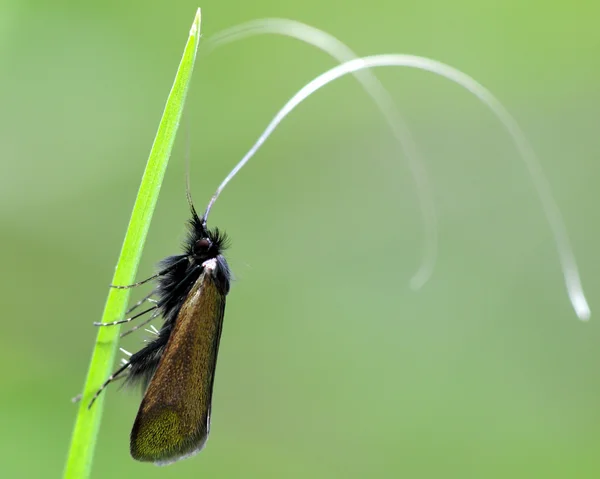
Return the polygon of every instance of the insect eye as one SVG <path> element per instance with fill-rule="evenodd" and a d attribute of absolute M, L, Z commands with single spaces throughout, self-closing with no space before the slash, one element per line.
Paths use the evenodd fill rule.
<path fill-rule="evenodd" d="M 195 244 L 195 248 L 197 252 L 201 252 L 205 251 L 210 248 L 212 244 L 208 238 L 204 238 L 197 240 Z"/>

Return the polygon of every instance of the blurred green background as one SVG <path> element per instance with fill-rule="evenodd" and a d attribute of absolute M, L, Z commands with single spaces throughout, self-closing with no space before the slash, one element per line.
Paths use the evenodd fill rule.
<path fill-rule="evenodd" d="M 419 265 L 424 237 L 414 185 L 398 147 L 376 108 L 351 76 L 319 92 L 287 119 L 247 168 L 229 186 L 214 208 L 210 223 L 226 230 L 233 240 L 228 257 L 237 279 L 229 296 L 216 380 L 210 440 L 201 455 L 165 468 L 134 462 L 128 454 L 128 437 L 139 401 L 139 392 L 109 389 L 92 477 L 165 478 L 210 477 L 600 478 L 600 338 L 598 189 L 600 82 L 600 7 L 592 2 L 503 1 L 257 2 L 53 2 L 5 0 L 0 5 L 0 216 L 3 322 L 0 355 L 3 366 L 0 417 L 1 476 L 8 478 L 61 477 L 77 407 L 69 401 L 82 387 L 102 308 L 149 149 L 197 6 L 202 8 L 205 36 L 247 20 L 276 16 L 297 19 L 331 32 L 360 54 L 403 52 L 429 56 L 461 68 L 493 91 L 516 117 L 538 153 L 567 225 L 594 314 L 590 323 L 578 322 L 567 299 L 552 237 L 525 169 L 506 133 L 488 110 L 458 86 L 427 73 L 402 69 L 376 70 L 410 125 L 430 175 L 439 216 L 440 248 L 435 273 L 424 289 L 414 293 L 407 283 Z M 188 108 L 191 127 L 192 187 L 196 203 L 202 208 L 222 178 L 243 155 L 283 103 L 308 80 L 335 64 L 328 56 L 295 40 L 269 36 L 249 39 L 220 49 L 197 63 Z M 138 277 L 150 275 L 157 260 L 178 251 L 188 213 L 184 193 L 186 139 L 184 122 L 154 218 Z M 123 342 L 128 349 L 139 348 L 143 334 Z"/>

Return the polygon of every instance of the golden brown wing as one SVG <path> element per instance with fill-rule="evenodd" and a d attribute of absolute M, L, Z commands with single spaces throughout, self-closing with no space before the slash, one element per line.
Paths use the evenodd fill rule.
<path fill-rule="evenodd" d="M 210 427 L 210 413 L 214 374 L 225 307 L 225 297 L 216 286 L 213 276 L 214 270 L 207 266 L 189 294 L 178 315 L 171 335 L 156 371 L 147 388 L 131 432 L 130 445 L 131 455 L 138 460 L 165 464 L 176 461 L 200 451 L 207 440 Z"/>

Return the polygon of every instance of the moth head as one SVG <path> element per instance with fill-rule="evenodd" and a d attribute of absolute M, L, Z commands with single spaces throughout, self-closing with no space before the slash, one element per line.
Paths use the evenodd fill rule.
<path fill-rule="evenodd" d="M 218 248 L 215 248 L 215 245 L 212 240 L 208 237 L 201 237 L 193 242 L 192 247 L 192 255 L 196 262 L 201 263 L 211 258 L 214 258 L 218 253 Z"/>
<path fill-rule="evenodd" d="M 188 236 L 185 244 L 185 248 L 188 255 L 189 259 L 195 263 L 200 264 L 209 259 L 216 258 L 226 247 L 226 236 L 216 228 L 212 230 L 208 229 L 203 219 L 197 216 L 192 209 L 192 217 L 188 224 Z"/>
<path fill-rule="evenodd" d="M 192 231 L 189 240 L 188 253 L 196 263 L 202 263 L 209 259 L 215 258 L 221 254 L 226 247 L 226 238 L 218 229 L 212 230 L 203 230 L 197 229 Z"/>

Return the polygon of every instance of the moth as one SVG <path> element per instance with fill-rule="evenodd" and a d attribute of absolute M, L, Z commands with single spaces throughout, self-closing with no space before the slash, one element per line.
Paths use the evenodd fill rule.
<path fill-rule="evenodd" d="M 130 356 L 104 383 L 91 400 L 90 407 L 109 383 L 122 377 L 129 384 L 139 384 L 145 392 L 130 435 L 130 451 L 133 459 L 160 464 L 168 464 L 197 453 L 203 448 L 209 435 L 212 393 L 226 300 L 230 287 L 231 272 L 223 254 L 228 242 L 226 236 L 216 228 L 209 231 L 204 217 L 200 219 L 190 201 L 191 215 L 188 225 L 189 230 L 183 254 L 170 256 L 159 263 L 159 272 L 150 278 L 128 286 L 114 286 L 118 288 L 131 288 L 155 279 L 156 286 L 152 293 L 134 305 L 127 313 L 133 312 L 147 302 L 153 306 L 125 319 L 108 323 L 94 323 L 99 326 L 111 326 L 128 322 L 146 315 L 150 315 L 144 322 L 123 334 L 133 332 L 159 316 L 163 318 L 162 326 L 141 350 Z"/>

